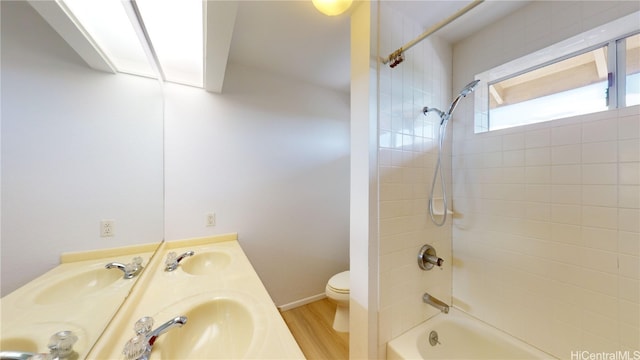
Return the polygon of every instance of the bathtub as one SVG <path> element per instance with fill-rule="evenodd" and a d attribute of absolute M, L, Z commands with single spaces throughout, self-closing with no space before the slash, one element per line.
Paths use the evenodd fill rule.
<path fill-rule="evenodd" d="M 457 309 L 451 308 L 450 314 L 440 314 L 422 323 L 398 337 L 390 341 L 387 345 L 387 359 L 541 359 L 554 359 L 554 357 L 535 348 L 481 321 L 476 319 Z M 437 343 L 432 340 L 435 345 L 430 345 L 430 333 L 433 338 L 432 330 L 437 333 Z"/>

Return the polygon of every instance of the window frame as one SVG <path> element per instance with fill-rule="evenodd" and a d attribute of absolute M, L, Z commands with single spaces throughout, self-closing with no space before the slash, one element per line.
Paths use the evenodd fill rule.
<path fill-rule="evenodd" d="M 640 28 L 636 23 L 640 12 L 636 12 L 622 18 L 600 26 L 519 58 L 493 68 L 475 76 L 484 85 L 474 93 L 474 134 L 495 131 L 560 119 L 561 118 L 540 121 L 492 130 L 490 125 L 490 86 L 505 80 L 557 63 L 602 47 L 607 46 L 608 98 L 607 109 L 625 108 L 626 78 L 626 38 L 640 34 Z"/>

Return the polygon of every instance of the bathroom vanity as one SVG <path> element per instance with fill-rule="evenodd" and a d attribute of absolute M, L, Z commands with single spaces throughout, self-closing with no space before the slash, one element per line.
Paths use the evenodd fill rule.
<path fill-rule="evenodd" d="M 57 332 L 69 330 L 78 338 L 73 347 L 78 359 L 134 359 L 146 354 L 149 359 L 195 359 L 244 358 L 303 359 L 304 356 L 238 242 L 236 233 L 218 236 L 168 242 L 157 245 L 139 246 L 63 255 L 61 265 L 1 299 L 2 325 L 0 348 L 3 352 L 48 353 L 49 338 Z M 105 265 L 114 262 L 125 265 L 132 264 L 135 257 L 141 257 L 144 269 L 135 277 L 126 280 L 124 269 L 113 268 L 107 269 Z M 125 343 L 127 347 L 128 357 L 124 355 Z"/>

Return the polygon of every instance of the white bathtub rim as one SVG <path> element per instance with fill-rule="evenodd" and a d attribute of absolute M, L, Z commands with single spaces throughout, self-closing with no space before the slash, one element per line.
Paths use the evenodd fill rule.
<path fill-rule="evenodd" d="M 417 337 L 428 329 L 444 322 L 462 322 L 466 320 L 471 322 L 473 328 L 487 330 L 496 335 L 517 346 L 529 349 L 538 355 L 540 359 L 557 359 L 556 357 L 523 340 L 496 327 L 476 317 L 469 314 L 458 307 L 452 306 L 448 314 L 439 313 L 429 318 L 398 336 L 387 343 L 387 359 L 418 359 L 422 358 L 418 348 L 415 344 Z"/>

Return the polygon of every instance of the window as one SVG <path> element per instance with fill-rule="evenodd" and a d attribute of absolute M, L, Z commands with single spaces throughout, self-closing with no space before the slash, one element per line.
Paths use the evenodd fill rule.
<path fill-rule="evenodd" d="M 624 41 L 625 45 L 624 47 L 626 51 L 624 64 L 625 68 L 625 100 L 626 106 L 640 105 L 640 34 L 636 34 L 619 41 Z"/>
<path fill-rule="evenodd" d="M 627 106 L 640 105 L 640 33 L 632 15 L 511 62 L 477 75 L 476 79 L 483 80 L 486 88 L 475 93 L 476 133 L 496 130 L 596 112 Z M 627 32 L 616 36 L 610 29 Z"/>
<path fill-rule="evenodd" d="M 607 45 L 591 51 L 586 52 L 489 85 L 489 130 L 495 130 L 527 124 L 607 110 L 608 75 L 607 64 Z"/>

